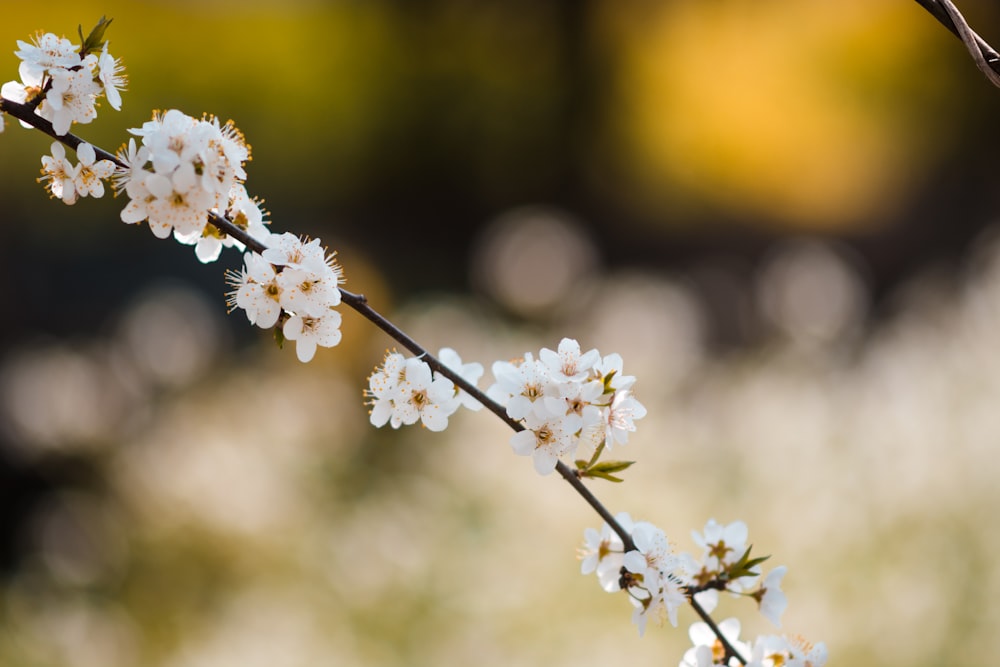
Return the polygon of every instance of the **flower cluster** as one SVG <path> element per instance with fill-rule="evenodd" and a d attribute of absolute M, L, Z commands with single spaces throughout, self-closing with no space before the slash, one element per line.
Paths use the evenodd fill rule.
<path fill-rule="evenodd" d="M 125 166 L 116 174 L 115 190 L 125 192 L 130 200 L 121 214 L 122 221 L 132 224 L 147 221 L 152 232 L 160 239 L 172 234 L 181 243 L 196 245 L 196 253 L 202 262 L 215 261 L 224 245 L 233 245 L 238 242 L 209 227 L 208 211 L 224 215 L 243 227 L 253 237 L 263 241 L 268 236 L 263 213 L 256 202 L 249 197 L 243 185 L 246 175 L 243 164 L 250 158 L 250 148 L 232 122 L 221 125 L 215 117 L 196 119 L 177 110 L 169 110 L 129 132 L 141 138 L 141 147 L 132 139 L 118 156 Z"/>
<path fill-rule="evenodd" d="M 584 533 L 585 543 L 581 553 L 581 572 L 585 574 L 596 573 L 603 589 L 608 592 L 626 591 L 633 606 L 633 622 L 638 626 L 640 635 L 644 633 L 649 618 L 668 619 L 672 625 L 677 626 L 677 609 L 687 601 L 686 587 L 690 584 L 690 573 L 685 559 L 675 553 L 663 530 L 647 522 L 634 522 L 628 513 L 620 513 L 614 519 L 631 536 L 635 549 L 626 552 L 621 537 L 605 523 L 600 532 L 588 527 Z"/>
<path fill-rule="evenodd" d="M 622 374 L 622 357 L 616 353 L 602 357 L 595 348 L 583 353 L 577 340 L 564 338 L 556 350 L 542 349 L 537 360 L 528 352 L 523 359 L 512 362 L 498 361 L 491 366 L 495 381 L 486 394 L 505 408 L 509 417 L 522 423 L 525 428 L 512 437 L 510 444 L 517 455 L 532 456 L 536 471 L 543 475 L 551 473 L 560 459 L 575 457 L 581 444 L 592 447 L 599 452 L 627 442 L 629 433 L 635 430 L 634 421 L 645 416 L 647 410 L 630 392 L 636 378 Z"/>
<path fill-rule="evenodd" d="M 449 418 L 462 406 L 475 410 L 481 409 L 481 404 L 438 372 L 433 372 L 430 366 L 420 358 L 407 358 L 397 352 L 387 352 L 384 361 L 369 378 L 369 388 L 365 391 L 366 403 L 371 406 L 370 421 L 375 427 L 381 427 L 388 423 L 394 428 L 419 422 L 431 431 L 441 431 L 447 428 Z M 445 347 L 439 354 L 439 361 L 474 386 L 485 370 L 480 363 L 464 364 L 456 351 Z"/>
<path fill-rule="evenodd" d="M 777 635 L 760 635 L 752 644 L 739 639 L 741 625 L 737 618 L 727 618 L 717 624 L 725 640 L 742 656 L 750 656 L 745 667 L 822 667 L 827 663 L 828 653 L 824 643 L 811 644 L 798 637 L 791 638 Z M 729 667 L 740 667 L 743 663 L 734 656 L 728 655 L 721 641 L 706 623 L 697 622 L 690 625 L 689 636 L 694 646 L 683 655 L 678 667 L 711 667 L 717 665 L 725 665 Z"/>
<path fill-rule="evenodd" d="M 96 160 L 96 151 L 90 144 L 82 143 L 77 148 L 78 164 L 74 165 L 66 155 L 64 144 L 53 142 L 50 155 L 42 157 L 42 176 L 38 180 L 44 183 L 51 196 L 62 199 L 65 204 L 73 205 L 79 197 L 92 196 L 99 199 L 104 193 L 103 180 L 111 177 L 115 169 L 115 164 L 108 159 Z"/>
<path fill-rule="evenodd" d="M 600 531 L 590 528 L 584 531 L 584 545 L 580 551 L 582 574 L 596 573 L 603 589 L 608 592 L 626 591 L 634 607 L 633 620 L 643 635 L 648 618 L 654 615 L 665 616 L 676 626 L 678 608 L 693 596 L 705 612 L 709 613 L 716 607 L 720 589 L 757 600 L 760 612 L 777 626 L 788 601 L 779 586 L 787 570 L 784 566 L 773 569 L 753 592 L 744 592 L 761 578 L 757 568 L 766 558 L 751 558 L 747 540 L 748 532 L 745 523 L 739 521 L 723 525 L 710 518 L 702 532 L 692 531 L 692 538 L 703 549 L 699 559 L 688 553 L 674 554 L 662 530 L 646 522 L 634 522 L 626 512 L 614 517 L 618 525 L 630 535 L 635 549 L 626 551 L 620 536 L 605 522 Z M 826 662 L 826 650 L 822 642 L 814 647 L 782 637 L 759 637 L 754 646 L 751 664 L 764 666 L 795 664 L 804 667 L 820 667 Z M 715 633 L 702 623 L 695 623 L 689 632 L 695 647 L 689 650 L 679 667 L 701 667 L 718 664 L 738 664 L 738 660 L 727 653 Z M 743 656 L 750 655 L 750 646 L 738 641 L 739 620 L 729 619 L 719 624 L 723 635 L 732 647 Z"/>
<path fill-rule="evenodd" d="M 19 68 L 20 81 L 9 81 L 0 88 L 0 96 L 20 104 L 37 104 L 36 114 L 51 122 L 55 133 L 61 136 L 68 133 L 73 123 L 87 124 L 97 116 L 97 100 L 105 95 L 110 105 L 118 111 L 121 107 L 120 90 L 126 85 L 120 62 L 108 53 L 108 44 L 93 33 L 81 47 L 52 33 L 38 33 L 30 43 L 18 40 L 19 50 L 14 53 L 21 61 Z M 101 35 L 107 21 L 99 25 Z M 100 53 L 95 52 L 99 44 L 104 45 Z"/>
<path fill-rule="evenodd" d="M 342 281 L 342 272 L 333 254 L 328 254 L 317 238 L 307 243 L 290 233 L 269 236 L 270 247 L 261 254 L 247 251 L 244 256 L 244 266 L 240 272 L 227 272 L 227 280 L 232 288 L 228 302 L 231 309 L 238 307 L 244 309 L 250 322 L 262 328 L 269 328 L 281 322 L 281 330 L 283 338 L 295 341 L 297 356 L 303 363 L 312 360 L 317 346 L 332 347 L 339 344 L 341 316 L 335 308 L 342 301 L 339 286 Z"/>

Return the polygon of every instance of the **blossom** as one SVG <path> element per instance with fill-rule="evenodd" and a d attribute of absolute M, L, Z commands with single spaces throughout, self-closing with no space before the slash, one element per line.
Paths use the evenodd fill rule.
<path fill-rule="evenodd" d="M 70 69 L 80 64 L 81 60 L 78 51 L 79 47 L 73 44 L 67 38 L 59 37 L 52 33 L 39 33 L 34 36 L 32 44 L 17 39 L 17 45 L 20 49 L 14 53 L 32 74 L 40 78 L 47 70 L 60 69 Z"/>
<path fill-rule="evenodd" d="M 155 173 L 148 176 L 145 180 L 145 186 L 154 199 L 146 205 L 150 229 L 159 238 L 166 238 L 175 229 L 181 234 L 200 234 L 208 221 L 207 212 L 212 203 L 211 193 L 205 191 L 200 185 L 195 166 L 189 162 L 183 162 L 169 174 Z"/>
<path fill-rule="evenodd" d="M 498 362 L 493 365 L 493 372 L 497 382 L 487 393 L 492 396 L 506 396 L 505 403 L 507 414 L 513 419 L 518 420 L 526 418 L 531 413 L 537 417 L 545 414 L 543 396 L 555 393 L 554 386 L 546 366 L 529 353 L 518 363 Z"/>
<path fill-rule="evenodd" d="M 340 303 L 340 293 L 337 285 L 338 275 L 331 272 L 316 273 L 298 268 L 285 267 L 277 276 L 277 280 L 282 289 L 281 304 L 286 311 L 313 316 L 319 316 L 327 309 Z"/>
<path fill-rule="evenodd" d="M 43 175 L 38 180 L 45 183 L 45 187 L 49 190 L 51 196 L 61 198 L 64 203 L 71 205 L 77 201 L 76 180 L 79 167 L 75 167 L 66 156 L 65 147 L 58 140 L 51 145 L 51 156 L 45 156 L 41 157 Z"/>
<path fill-rule="evenodd" d="M 724 662 L 726 650 L 722 643 L 708 624 L 700 621 L 692 624 L 689 628 L 689 636 L 694 646 L 685 653 L 678 667 L 692 667 L 704 665 L 711 665 L 728 664 L 734 666 L 742 664 L 735 656 L 730 656 L 728 663 Z M 738 618 L 727 618 L 717 623 L 722 635 L 729 644 L 745 659 L 751 652 L 750 645 L 739 640 L 741 625 Z M 707 656 L 708 661 L 704 662 L 705 658 L 701 656 Z"/>
<path fill-rule="evenodd" d="M 103 87 L 110 106 L 116 110 L 121 110 L 121 96 L 119 91 L 125 88 L 127 79 L 123 72 L 123 67 L 119 59 L 112 57 L 108 52 L 108 43 L 105 41 L 101 55 L 97 59 L 98 80 Z"/>
<path fill-rule="evenodd" d="M 339 312 L 331 308 L 320 316 L 300 315 L 293 315 L 284 324 L 282 331 L 285 338 L 296 342 L 296 353 L 299 360 L 305 364 L 313 358 L 317 346 L 330 347 L 336 346 L 341 340 L 340 324 L 342 319 Z"/>
<path fill-rule="evenodd" d="M 515 454 L 523 456 L 532 456 L 535 469 L 541 475 L 551 474 L 561 456 L 570 454 L 575 448 L 574 434 L 580 429 L 581 418 L 575 414 L 562 416 L 547 415 L 543 417 L 531 411 L 525 417 L 524 421 L 526 428 L 512 436 L 510 443 Z"/>
<path fill-rule="evenodd" d="M 317 274 L 323 273 L 325 266 L 329 266 L 329 261 L 322 247 L 318 238 L 305 242 L 294 234 L 286 232 L 272 237 L 270 246 L 263 253 L 263 258 L 276 265 L 300 269 Z"/>
<path fill-rule="evenodd" d="M 221 126 L 215 118 L 195 119 L 175 109 L 157 114 L 139 128 L 129 130 L 142 141 L 142 147 L 137 149 L 131 140 L 124 159 L 129 166 L 116 174 L 116 190 L 123 188 L 131 200 L 122 213 L 123 222 L 147 221 L 156 237 L 165 238 L 172 233 L 179 242 L 195 245 L 200 261 L 212 261 L 226 244 L 212 231 L 206 233 L 209 209 L 217 212 L 226 211 L 238 200 L 241 209 L 248 209 L 251 201 L 239 187 L 245 174 L 241 161 L 249 158 L 249 149 L 231 123 Z"/>
<path fill-rule="evenodd" d="M 594 365 L 600 358 L 599 352 L 594 348 L 582 354 L 580 346 L 576 339 L 564 338 L 560 341 L 557 352 L 544 347 L 539 354 L 539 358 L 546 366 L 554 378 L 559 381 L 574 381 L 581 380 L 587 377 Z"/>
<path fill-rule="evenodd" d="M 714 520 L 710 519 L 706 524 L 703 534 L 692 530 L 692 539 L 705 550 L 705 557 L 702 559 L 707 567 L 714 569 L 723 568 L 734 563 L 743 556 L 746 549 L 746 541 L 748 537 L 748 529 L 745 523 L 741 521 L 737 521 L 724 526 Z"/>
<path fill-rule="evenodd" d="M 19 74 L 22 82 L 14 81 L 9 81 L 0 86 L 0 96 L 8 100 L 24 105 L 42 91 L 44 83 L 43 75 L 33 70 L 22 62 L 19 68 Z M 33 126 L 20 120 L 22 126 L 29 129 Z"/>
<path fill-rule="evenodd" d="M 623 359 L 620 354 L 614 353 L 604 357 L 599 361 L 595 363 L 594 368 L 598 375 L 610 389 L 621 390 L 630 388 L 634 383 L 636 379 L 634 376 L 629 376 L 623 375 Z"/>
<path fill-rule="evenodd" d="M 634 422 L 647 414 L 646 408 L 626 389 L 616 391 L 606 413 L 605 424 L 605 441 L 610 450 L 613 444 L 623 444 L 627 443 L 629 433 L 636 430 Z"/>
<path fill-rule="evenodd" d="M 431 431 L 442 431 L 447 427 L 449 418 L 460 406 L 455 396 L 455 386 L 445 377 L 433 374 L 429 364 L 418 358 L 409 358 L 406 362 L 400 382 L 397 386 L 394 408 L 403 424 L 413 424 L 418 420 Z"/>
<path fill-rule="evenodd" d="M 256 253 L 250 251 L 244 255 L 244 268 L 240 273 L 227 273 L 227 281 L 233 289 L 229 294 L 229 308 L 239 307 L 244 309 L 250 322 L 262 328 L 269 328 L 276 323 L 281 311 L 280 304 L 281 288 L 276 279 L 276 273 L 273 266 Z"/>
<path fill-rule="evenodd" d="M 484 372 L 482 364 L 476 362 L 464 363 L 459 355 L 454 349 L 445 347 L 439 351 L 438 358 L 444 366 L 453 371 L 460 377 L 475 386 Z M 465 391 L 460 389 L 457 392 L 457 399 L 461 405 L 476 412 L 482 408 L 482 404 Z"/>
<path fill-rule="evenodd" d="M 720 524 L 711 518 L 705 525 L 704 532 L 692 531 L 692 538 L 703 550 L 701 557 L 697 559 L 689 557 L 692 569 L 696 571 L 695 580 L 701 585 L 720 579 L 725 579 L 725 589 L 734 595 L 739 593 L 756 579 L 757 573 L 746 575 L 746 571 L 736 578 L 731 577 L 730 569 L 740 561 L 747 552 L 748 529 L 745 523 L 738 521 L 725 525 Z"/>
<path fill-rule="evenodd" d="M 608 592 L 621 591 L 620 574 L 624 559 L 624 545 L 619 535 L 605 522 L 599 531 L 588 527 L 584 533 L 584 546 L 579 551 L 581 562 L 581 573 L 586 575 L 592 572 L 597 574 L 601 587 Z M 624 512 L 615 515 L 615 520 L 626 532 L 631 533 L 634 524 L 629 514 Z"/>
<path fill-rule="evenodd" d="M 264 213 L 255 199 L 250 198 L 242 184 L 236 183 L 231 190 L 229 204 L 223 215 L 234 225 L 245 231 L 251 237 L 266 244 L 271 235 L 266 225 L 270 222 L 264 219 Z M 183 234 L 175 230 L 174 236 L 178 242 L 189 245 L 194 245 L 197 258 L 203 263 L 215 262 L 220 256 L 223 248 L 236 247 L 242 251 L 246 249 L 243 243 L 210 223 L 199 232 Z"/>
<path fill-rule="evenodd" d="M 105 159 L 95 162 L 96 154 L 92 145 L 88 143 L 81 143 L 76 150 L 79 161 L 78 170 L 74 182 L 77 193 L 81 196 L 92 196 L 96 198 L 102 197 L 104 193 L 104 187 L 103 180 L 111 177 L 115 170 L 115 165 L 112 161 Z"/>
<path fill-rule="evenodd" d="M 665 616 L 675 628 L 677 624 L 677 613 L 680 607 L 687 600 L 681 580 L 674 577 L 661 578 L 658 587 L 651 590 L 645 588 L 646 594 L 633 594 L 630 598 L 634 608 L 632 618 L 633 623 L 637 626 L 640 636 L 644 634 L 648 620 L 651 616 L 661 621 Z"/>
<path fill-rule="evenodd" d="M 757 601 L 761 613 L 777 627 L 781 627 L 780 618 L 787 606 L 787 599 L 780 587 L 781 582 L 787 571 L 787 566 L 779 566 L 774 569 L 764 578 L 759 590 L 752 594 Z"/>
<path fill-rule="evenodd" d="M 759 637 L 755 640 L 750 660 L 746 667 L 822 667 L 827 663 L 828 653 L 825 644 L 821 642 L 814 645 L 800 638 L 791 639 L 784 636 L 766 635 Z"/>
<path fill-rule="evenodd" d="M 675 569 L 679 561 L 673 552 L 664 531 L 647 522 L 640 522 L 635 525 L 631 534 L 636 549 L 625 554 L 623 565 L 628 571 L 642 577 L 644 586 L 648 589 L 655 589 L 659 584 L 660 580 Z"/>
<path fill-rule="evenodd" d="M 370 422 L 378 428 L 389 422 L 394 429 L 402 425 L 402 414 L 396 411 L 396 400 L 399 393 L 397 388 L 404 377 L 406 368 L 406 358 L 398 352 L 387 352 L 383 364 L 374 371 L 369 377 L 369 389 L 365 391 L 366 404 L 371 405 L 370 416 Z"/>
<path fill-rule="evenodd" d="M 61 136 L 67 134 L 73 122 L 85 124 L 96 118 L 96 99 L 101 90 L 100 85 L 94 82 L 92 73 L 85 67 L 77 70 L 54 70 L 50 72 L 51 86 L 46 94 L 45 99 L 38 109 L 38 114 L 52 123 L 54 132 Z"/>
<path fill-rule="evenodd" d="M 415 423 L 419 421 L 431 431 L 441 431 L 447 427 L 449 418 L 459 407 L 454 386 L 447 378 L 434 374 L 428 364 L 419 358 L 406 358 L 396 352 L 389 352 L 386 356 L 382 366 L 369 377 L 369 388 L 364 394 L 371 400 L 366 402 L 371 405 L 370 422 L 378 428 L 389 422 L 394 428 Z"/>

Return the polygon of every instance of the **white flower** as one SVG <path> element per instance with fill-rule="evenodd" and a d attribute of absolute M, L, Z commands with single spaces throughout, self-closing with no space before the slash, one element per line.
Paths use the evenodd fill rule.
<path fill-rule="evenodd" d="M 787 607 L 787 599 L 780 587 L 783 578 L 787 572 L 787 566 L 779 566 L 772 570 L 764 579 L 759 590 L 752 595 L 758 601 L 760 612 L 777 627 L 781 627 L 780 617 Z"/>
<path fill-rule="evenodd" d="M 317 346 L 332 347 L 338 344 L 341 338 L 340 326 L 341 322 L 341 314 L 335 310 L 330 309 L 319 317 L 314 317 L 306 315 L 294 315 L 285 322 L 282 331 L 286 339 L 295 341 L 297 357 L 301 362 L 306 363 L 313 358 Z"/>
<path fill-rule="evenodd" d="M 562 456 L 571 454 L 575 448 L 574 434 L 580 429 L 581 418 L 576 415 L 555 416 L 551 415 L 542 418 L 532 411 L 524 417 L 525 430 L 515 433 L 510 442 L 512 448 L 517 455 L 533 457 L 534 467 L 539 474 L 546 475 L 551 473 Z"/>
<path fill-rule="evenodd" d="M 79 47 L 73 44 L 67 39 L 59 37 L 52 33 L 39 33 L 34 36 L 33 45 L 17 39 L 18 50 L 14 54 L 22 60 L 25 67 L 35 76 L 41 78 L 47 70 L 60 69 L 67 70 L 80 64 L 81 60 L 78 51 Z"/>
<path fill-rule="evenodd" d="M 755 641 L 750 661 L 746 667 L 822 667 L 826 664 L 828 657 L 826 646 L 821 642 L 813 645 L 799 638 L 792 640 L 784 636 L 768 635 L 758 637 Z"/>
<path fill-rule="evenodd" d="M 516 420 L 525 419 L 530 413 L 538 417 L 546 414 L 542 398 L 546 395 L 558 395 L 547 368 L 544 364 L 535 360 L 529 352 L 520 363 L 498 362 L 493 365 L 493 372 L 497 382 L 488 393 L 492 396 L 496 394 L 510 396 L 505 402 L 508 416 Z"/>
<path fill-rule="evenodd" d="M 244 255 L 244 269 L 239 273 L 227 273 L 227 281 L 234 288 L 229 294 L 229 308 L 239 307 L 244 309 L 250 322 L 262 328 L 269 328 L 276 323 L 281 311 L 280 305 L 281 287 L 277 282 L 274 267 L 257 253 L 249 252 Z"/>
<path fill-rule="evenodd" d="M 438 358 L 442 364 L 475 387 L 484 372 L 482 364 L 475 362 L 463 364 L 462 359 L 453 348 L 443 348 L 439 351 Z M 458 390 L 457 399 L 462 406 L 474 411 L 480 410 L 482 405 L 463 390 Z"/>
<path fill-rule="evenodd" d="M 38 110 L 39 115 L 52 122 L 54 132 L 61 136 L 69 132 L 70 127 L 73 122 L 84 124 L 88 123 L 96 117 L 96 97 L 101 91 L 100 85 L 94 82 L 93 76 L 87 67 L 76 70 L 54 70 L 50 72 L 52 84 Z"/>
<path fill-rule="evenodd" d="M 120 61 L 108 54 L 108 42 L 105 42 L 102 52 L 97 60 L 98 78 L 104 89 L 105 94 L 111 107 L 117 110 L 121 110 L 121 101 L 120 90 L 124 89 L 127 80 L 123 72 L 123 67 Z"/>
<path fill-rule="evenodd" d="M 737 521 L 724 526 L 718 523 L 714 519 L 710 519 L 706 524 L 703 534 L 692 530 L 692 537 L 695 542 L 706 551 L 702 561 L 707 568 L 714 570 L 723 569 L 739 560 L 746 551 L 746 541 L 748 537 L 748 529 L 745 523 L 741 521 Z"/>
<path fill-rule="evenodd" d="M 603 423 L 602 410 L 599 404 L 603 391 L 603 385 L 599 382 L 564 381 L 552 386 L 556 395 L 546 395 L 543 400 L 546 410 L 553 414 L 576 414 L 581 417 L 583 429 L 589 429 Z"/>
<path fill-rule="evenodd" d="M 690 667 L 703 664 L 711 665 L 722 664 L 725 657 L 725 647 L 706 622 L 694 622 L 689 629 L 689 636 L 694 646 L 685 653 L 684 658 L 678 667 Z M 720 621 L 717 625 L 726 641 L 745 659 L 750 655 L 751 651 L 750 645 L 739 640 L 741 625 L 738 618 L 728 618 Z M 734 667 L 742 663 L 735 657 L 730 657 L 728 664 Z M 710 660 L 706 663 L 699 663 L 700 655 L 707 655 Z"/>
<path fill-rule="evenodd" d="M 200 234 L 208 222 L 208 210 L 212 203 L 212 197 L 200 186 L 194 165 L 189 162 L 183 162 L 169 176 L 158 172 L 145 177 L 145 186 L 155 199 L 147 204 L 148 221 L 150 228 L 158 238 L 166 238 L 173 229 L 182 235 Z"/>
<path fill-rule="evenodd" d="M 636 549 L 625 554 L 623 566 L 630 572 L 642 576 L 644 580 L 644 586 L 651 591 L 659 586 L 659 581 L 674 571 L 679 563 L 678 557 L 674 554 L 668 539 L 662 530 L 647 522 L 637 522 L 634 527 L 631 534 Z"/>
<path fill-rule="evenodd" d="M 627 389 L 616 391 L 606 414 L 605 425 L 605 442 L 609 449 L 615 444 L 625 444 L 628 440 L 628 434 L 636 430 L 634 420 L 643 418 L 647 413 L 646 409 Z"/>
<path fill-rule="evenodd" d="M 22 82 L 14 81 L 9 81 L 0 86 L 0 94 L 3 98 L 20 104 L 24 104 L 33 99 L 42 92 L 45 81 L 42 73 L 36 71 L 23 62 L 19 65 L 19 74 Z M 33 129 L 32 125 L 20 119 L 21 126 L 28 129 Z"/>
<path fill-rule="evenodd" d="M 237 182 L 229 192 L 229 202 L 226 212 L 227 217 L 238 227 L 246 231 L 249 236 L 270 246 L 271 234 L 267 226 L 269 223 L 259 201 L 250 197 L 244 185 Z M 225 237 L 235 246 L 242 250 L 244 247 L 242 243 L 229 236 Z"/>
<path fill-rule="evenodd" d="M 75 187 L 80 196 L 92 196 L 96 198 L 102 197 L 104 193 L 103 180 L 111 177 L 115 170 L 115 165 L 112 161 L 105 159 L 95 162 L 96 154 L 93 146 L 88 143 L 81 143 L 76 150 L 79 160 L 78 171 L 74 180 Z"/>
<path fill-rule="evenodd" d="M 116 174 L 116 190 L 124 187 L 131 200 L 121 217 L 128 223 L 147 219 L 154 234 L 163 239 L 172 233 L 179 242 L 196 246 L 196 254 L 202 262 L 212 261 L 218 257 L 222 247 L 236 245 L 236 241 L 213 229 L 207 229 L 209 210 L 229 213 L 234 223 L 244 228 L 262 240 L 268 236 L 263 227 L 263 216 L 256 203 L 247 196 L 240 180 L 245 174 L 240 160 L 248 159 L 249 149 L 231 123 L 221 128 L 214 118 L 197 120 L 177 110 L 170 110 L 163 114 L 157 113 L 140 127 L 129 131 L 141 139 L 143 146 L 137 150 L 131 141 L 126 155 L 119 154 L 129 167 Z"/>
<path fill-rule="evenodd" d="M 77 199 L 76 187 L 75 183 L 79 167 L 74 167 L 66 155 L 64 145 L 57 141 L 51 145 L 52 155 L 41 157 L 42 167 L 42 176 L 39 181 L 44 182 L 51 195 L 62 199 L 64 203 L 71 205 L 75 203 Z"/>
<path fill-rule="evenodd" d="M 584 535 L 584 547 L 580 549 L 581 565 L 581 573 L 585 575 L 593 572 L 597 574 L 601 587 L 608 592 L 613 592 L 621 590 L 620 579 L 620 572 L 624 558 L 624 545 L 619 535 L 605 522 L 599 532 L 592 528 L 586 528 Z M 628 513 L 623 512 L 615 516 L 616 522 L 626 531 L 631 533 L 633 526 L 632 520 Z"/>
<path fill-rule="evenodd" d="M 402 424 L 413 424 L 418 420 L 431 431 L 442 431 L 447 427 L 449 418 L 457 409 L 459 404 L 455 396 L 454 385 L 442 376 L 435 377 L 427 363 L 417 358 L 409 358 L 406 362 L 402 377 L 397 387 L 394 409 Z"/>
<path fill-rule="evenodd" d="M 325 277 L 306 270 L 290 267 L 286 267 L 277 275 L 277 280 L 282 289 L 281 298 L 281 305 L 286 311 L 313 316 L 318 316 L 331 307 L 339 304 L 341 296 L 337 284 L 337 277 L 334 273 Z"/>
<path fill-rule="evenodd" d="M 366 403 L 372 406 L 370 413 L 370 422 L 377 427 L 384 426 L 388 421 L 394 429 L 402 425 L 402 416 L 396 409 L 396 400 L 399 395 L 398 388 L 405 375 L 406 359 L 403 355 L 397 352 L 387 352 L 386 356 L 381 367 L 377 368 L 369 378 L 369 389 L 365 391 Z"/>
<path fill-rule="evenodd" d="M 587 377 L 593 367 L 600 359 L 599 352 L 594 348 L 581 355 L 581 349 L 579 344 L 575 339 L 563 338 L 560 342 L 557 352 L 544 347 L 539 354 L 540 360 L 546 365 L 553 377 L 558 381 L 574 381 L 581 380 Z"/>
<path fill-rule="evenodd" d="M 263 252 L 263 257 L 276 266 L 284 266 L 301 269 L 319 275 L 323 273 L 329 265 L 328 260 L 318 238 L 307 243 L 290 232 L 272 236 L 270 247 Z"/>
<path fill-rule="evenodd" d="M 621 355 L 614 353 L 604 357 L 595 364 L 594 368 L 601 380 L 608 384 L 611 389 L 618 390 L 629 389 L 635 381 L 635 376 L 627 376 L 622 374 L 623 362 Z"/>

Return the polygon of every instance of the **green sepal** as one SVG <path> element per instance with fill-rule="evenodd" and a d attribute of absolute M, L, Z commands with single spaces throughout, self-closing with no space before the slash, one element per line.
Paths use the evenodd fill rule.
<path fill-rule="evenodd" d="M 82 26 L 78 26 L 78 30 L 82 44 L 80 51 L 81 58 L 89 53 L 101 50 L 105 42 L 104 34 L 113 19 L 108 19 L 103 15 L 97 24 L 86 38 L 83 37 Z"/>
<path fill-rule="evenodd" d="M 274 329 L 274 339 L 279 349 L 283 349 L 284 344 L 286 339 L 283 333 L 283 328 L 280 326 L 276 326 Z"/>

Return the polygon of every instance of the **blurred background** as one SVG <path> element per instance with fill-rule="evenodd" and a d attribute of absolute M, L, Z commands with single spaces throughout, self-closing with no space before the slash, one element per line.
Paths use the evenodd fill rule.
<path fill-rule="evenodd" d="M 596 488 L 609 508 L 660 524 L 682 551 L 707 519 L 747 521 L 754 549 L 789 567 L 784 631 L 827 643 L 835 663 L 864 665 L 982 665 L 997 653 L 1000 528 L 996 459 L 1000 420 L 998 189 L 992 167 L 1000 99 L 953 36 L 910 0 L 490 1 L 53 0 L 5 7 L 0 56 L 6 80 L 17 78 L 16 42 L 41 29 L 70 37 L 108 15 L 110 47 L 131 75 L 123 106 L 74 131 L 112 151 L 157 108 L 232 118 L 254 147 L 247 186 L 272 211 L 272 229 L 316 236 L 338 252 L 348 283 L 428 347 L 454 346 L 466 361 L 509 359 L 571 337 L 606 354 L 620 351 L 649 412 L 622 455 L 638 461 L 624 484 Z M 445 434 L 371 429 L 361 397 L 367 375 L 393 343 L 358 316 L 344 312 L 344 343 L 305 366 L 225 307 L 223 271 L 241 263 L 235 252 L 206 267 L 188 249 L 119 223 L 120 199 L 51 202 L 34 180 L 50 141 L 9 121 L 0 141 L 0 274 L 4 282 L 0 358 L 0 664 L 13 666 L 518 665 L 675 664 L 687 646 L 687 609 L 677 630 L 652 628 L 638 640 L 627 601 L 579 575 L 574 551 L 597 518 L 558 478 L 540 478 L 508 449 L 508 431 L 488 414 L 459 414 Z M 968 2 L 967 19 L 989 42 L 1000 40 L 997 8 Z M 747 637 L 772 630 L 745 602 L 724 600 L 718 617 L 739 614 Z"/>

